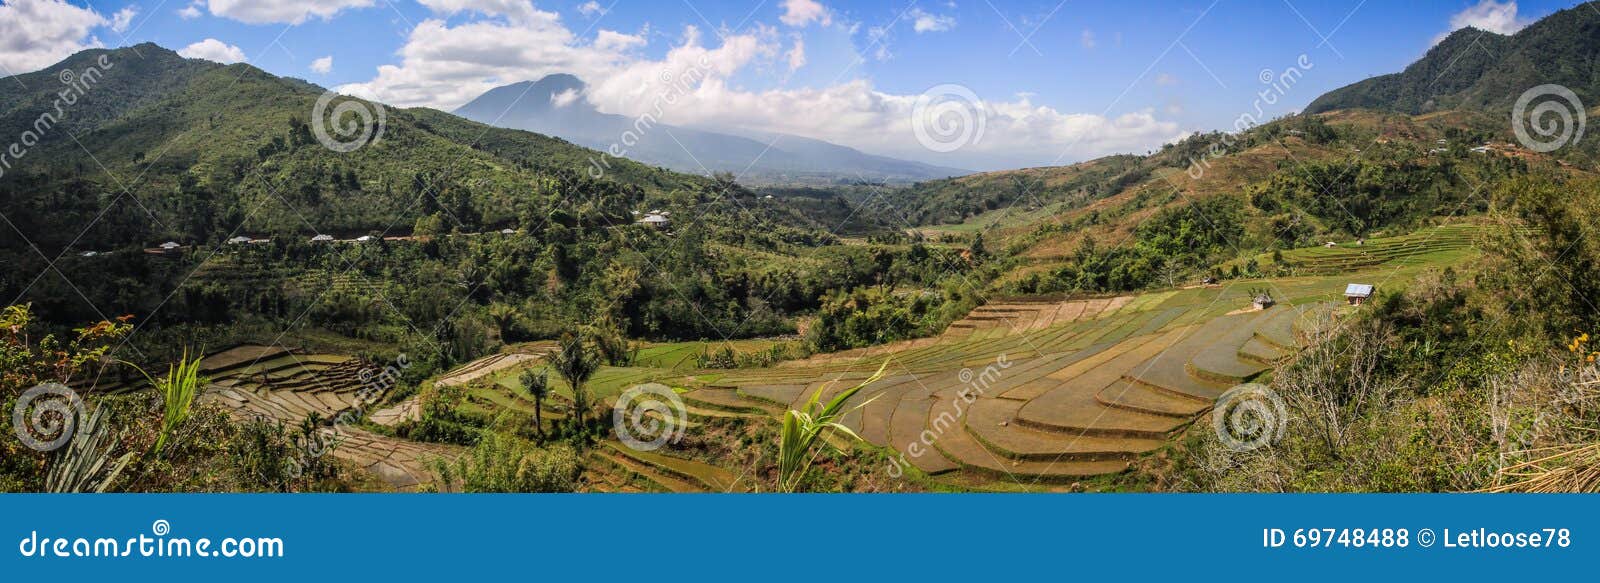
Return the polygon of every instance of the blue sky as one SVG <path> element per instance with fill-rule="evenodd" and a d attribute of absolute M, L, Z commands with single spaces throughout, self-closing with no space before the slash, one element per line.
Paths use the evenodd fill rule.
<path fill-rule="evenodd" d="M 705 68 L 709 77 L 662 114 L 668 122 L 731 130 L 788 132 L 834 141 L 878 153 L 977 169 L 1065 163 L 1118 151 L 1143 151 L 1188 132 L 1230 127 L 1239 115 L 1253 110 L 1263 73 L 1307 64 L 1300 82 L 1264 111 L 1271 116 L 1290 113 L 1326 91 L 1369 76 L 1396 71 L 1422 55 L 1441 34 L 1468 23 L 1507 33 L 1575 2 L 1470 0 L 1423 2 L 1264 0 L 1127 2 L 972 0 L 905 1 L 769 0 L 765 2 L 589 0 L 0 0 L 0 65 L 14 73 L 41 67 L 77 48 L 150 42 L 216 60 L 243 60 L 276 74 L 304 78 L 329 88 L 402 106 L 455 107 L 486 88 L 555 72 L 574 72 L 592 85 L 585 98 L 603 110 L 634 116 L 658 106 L 663 88 L 649 87 L 663 69 Z M 982 132 L 954 151 L 923 147 L 912 134 L 918 98 L 937 86 L 965 90 L 927 103 L 968 100 L 973 114 L 984 117 Z M 315 61 L 331 58 L 331 68 L 313 70 Z"/>

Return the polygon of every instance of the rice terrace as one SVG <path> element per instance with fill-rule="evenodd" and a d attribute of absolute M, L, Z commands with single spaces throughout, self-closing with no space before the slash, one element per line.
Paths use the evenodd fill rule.
<path fill-rule="evenodd" d="M 1046 491 L 1129 471 L 1131 463 L 1169 446 L 1232 387 L 1255 380 L 1294 356 L 1315 332 L 1349 312 L 1343 293 L 1349 280 L 1399 287 L 1424 269 L 1448 266 L 1474 253 L 1475 223 L 1457 223 L 1396 237 L 1285 252 L 1279 257 L 1292 276 L 1092 298 L 996 297 L 932 337 L 817 355 L 764 368 L 726 370 L 698 367 L 695 359 L 725 345 L 752 353 L 772 344 L 751 341 L 662 344 L 641 350 L 636 366 L 602 367 L 588 383 L 595 396 L 613 402 L 626 388 L 649 382 L 668 383 L 680 397 L 688 433 L 717 418 L 777 418 L 819 391 L 824 399 L 869 376 L 887 360 L 886 374 L 847 402 L 855 407 L 841 422 L 881 451 L 888 477 L 922 474 L 927 488 Z M 322 430 L 334 455 L 370 472 L 386 487 L 402 490 L 439 486 L 431 465 L 467 456 L 466 448 L 414 441 L 361 428 L 364 422 L 382 431 L 421 418 L 418 396 L 382 406 L 396 374 L 359 358 L 260 345 L 241 345 L 200 359 L 200 372 L 209 381 L 197 402 L 219 404 L 241 418 L 264 418 L 299 426 L 309 419 L 341 421 Z M 586 491 L 752 491 L 758 485 L 733 470 L 700 461 L 672 450 L 636 451 L 614 441 L 592 450 L 583 478 Z M 430 384 L 465 390 L 460 412 L 471 416 L 530 415 L 535 407 L 517 383 L 524 370 L 544 368 L 553 343 L 516 345 L 438 376 Z M 542 412 L 544 419 L 560 419 L 571 412 L 570 388 L 559 386 Z M 113 395 L 140 389 L 142 380 L 94 388 Z M 1268 289 L 1274 303 L 1262 309 L 1252 305 L 1258 289 Z"/>
<path fill-rule="evenodd" d="M 0 492 L 259 493 L 591 493 L 1590 492 L 1600 490 L 1600 341 L 1600 140 L 1586 123 L 1600 101 L 1600 2 L 1476 0 L 1446 11 L 1430 3 L 1353 3 L 1351 7 L 1179 1 L 1155 10 L 1073 3 L 1016 30 L 1017 3 L 911 3 L 901 8 L 816 0 L 611 7 L 604 2 L 186 2 L 167 8 L 91 0 L 0 0 L 0 232 L 0 411 Z M 1284 40 L 1326 20 L 1363 39 L 1359 50 L 1336 51 L 1325 33 Z M 1288 23 L 1247 43 L 1232 22 Z"/>

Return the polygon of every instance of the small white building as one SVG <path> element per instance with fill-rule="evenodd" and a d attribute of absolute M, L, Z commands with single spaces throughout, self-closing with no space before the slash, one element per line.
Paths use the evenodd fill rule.
<path fill-rule="evenodd" d="M 227 243 L 231 245 L 246 244 L 250 243 L 253 240 L 247 236 L 236 236 L 227 240 Z"/>
<path fill-rule="evenodd" d="M 364 235 L 356 239 L 357 242 L 369 242 L 375 239 L 369 235 Z"/>
<path fill-rule="evenodd" d="M 310 242 L 315 243 L 331 242 L 335 241 L 334 237 L 330 235 L 324 234 L 319 234 L 310 239 Z"/>
<path fill-rule="evenodd" d="M 500 234 L 505 235 L 513 235 L 517 232 L 513 229 L 507 228 L 500 231 Z"/>
<path fill-rule="evenodd" d="M 1370 284 L 1359 284 L 1354 283 L 1348 284 L 1344 294 L 1349 305 L 1356 306 L 1362 305 L 1370 299 L 1374 291 L 1374 286 Z"/>
<path fill-rule="evenodd" d="M 1257 295 L 1253 298 L 1252 305 L 1257 310 L 1265 310 L 1272 307 L 1277 302 L 1268 294 L 1262 293 Z"/>
<path fill-rule="evenodd" d="M 168 252 L 177 250 L 182 248 L 182 245 L 173 241 L 169 241 L 159 245 L 159 248 L 163 250 Z"/>
<path fill-rule="evenodd" d="M 659 229 L 663 229 L 669 227 L 672 221 L 664 215 L 657 213 L 651 213 L 639 221 L 643 225 Z"/>

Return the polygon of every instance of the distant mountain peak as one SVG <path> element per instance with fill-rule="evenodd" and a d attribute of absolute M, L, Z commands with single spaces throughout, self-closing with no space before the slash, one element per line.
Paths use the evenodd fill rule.
<path fill-rule="evenodd" d="M 738 172 L 752 183 L 833 183 L 842 180 L 889 180 L 906 182 L 963 175 L 969 172 L 867 154 L 835 144 L 793 136 L 748 135 L 651 123 L 644 131 L 633 118 L 601 112 L 583 98 L 587 86 L 580 78 L 569 74 L 552 74 L 536 81 L 525 81 L 492 89 L 453 112 L 460 116 L 491 125 L 551 135 L 602 151 L 622 150 L 624 157 L 678 171 L 699 174 L 718 171 Z"/>
<path fill-rule="evenodd" d="M 1463 109 L 1501 112 L 1509 110 L 1522 91 L 1543 84 L 1557 84 L 1567 87 L 1587 102 L 1600 98 L 1600 77 L 1591 73 L 1595 59 L 1600 56 L 1600 12 L 1592 5 L 1558 11 L 1509 36 L 1466 26 L 1447 35 L 1401 72 L 1373 77 L 1323 94 L 1304 109 L 1312 114 L 1341 109 L 1373 109 L 1414 115 L 1450 109 Z"/>

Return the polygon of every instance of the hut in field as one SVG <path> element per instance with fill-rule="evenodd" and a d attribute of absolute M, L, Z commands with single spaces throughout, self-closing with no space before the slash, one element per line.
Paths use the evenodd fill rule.
<path fill-rule="evenodd" d="M 1353 283 L 1348 284 L 1344 294 L 1349 305 L 1354 306 L 1360 306 L 1366 303 L 1372 297 L 1374 290 L 1374 286 L 1370 284 L 1359 284 Z"/>
<path fill-rule="evenodd" d="M 650 213 L 638 222 L 643 225 L 659 229 L 664 229 L 670 226 L 671 222 L 664 214 L 656 213 Z"/>
<path fill-rule="evenodd" d="M 1262 292 L 1255 295 L 1252 302 L 1253 307 L 1257 310 L 1265 310 L 1275 305 L 1276 301 L 1267 293 Z"/>

